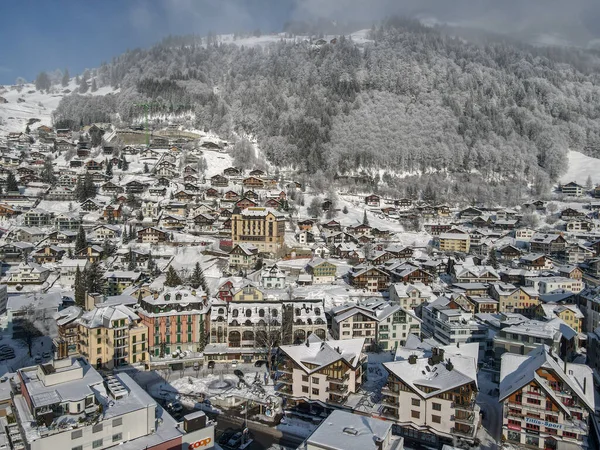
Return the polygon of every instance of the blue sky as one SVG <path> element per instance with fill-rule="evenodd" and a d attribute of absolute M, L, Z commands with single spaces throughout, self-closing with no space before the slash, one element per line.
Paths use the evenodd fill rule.
<path fill-rule="evenodd" d="M 107 61 L 129 49 L 149 46 L 170 34 L 177 35 L 193 33 L 204 35 L 210 30 L 223 33 L 259 28 L 264 31 L 279 31 L 285 21 L 293 14 L 295 0 L 117 0 L 0 0 L 0 84 L 11 84 L 20 76 L 32 81 L 40 71 L 68 68 L 71 74 L 80 73 L 86 68 L 96 67 L 103 61 Z"/>

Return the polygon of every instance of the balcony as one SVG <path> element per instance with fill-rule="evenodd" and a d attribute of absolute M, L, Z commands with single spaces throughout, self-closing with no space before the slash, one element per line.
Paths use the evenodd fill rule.
<path fill-rule="evenodd" d="M 390 396 L 397 397 L 399 396 L 399 392 L 396 392 L 390 389 L 390 388 L 386 386 L 381 389 L 381 393 L 384 395 Z"/>
<path fill-rule="evenodd" d="M 382 400 L 382 403 L 386 405 L 386 407 L 395 409 L 399 409 L 399 404 L 396 398 L 391 397 L 387 396 L 384 396 Z"/>
<path fill-rule="evenodd" d="M 328 376 L 326 379 L 329 382 L 333 383 L 342 384 L 349 379 L 349 375 L 347 374 L 341 378 L 337 378 Z"/>
<path fill-rule="evenodd" d="M 396 411 L 395 410 L 388 407 L 383 407 L 380 413 L 381 417 L 394 420 L 398 420 L 398 415 Z"/>
<path fill-rule="evenodd" d="M 348 390 L 348 386 L 344 385 L 335 385 L 331 386 L 326 387 L 326 391 L 329 392 L 346 393 Z"/>
<path fill-rule="evenodd" d="M 458 423 L 469 424 L 473 424 L 475 420 L 475 414 L 471 414 L 461 417 L 454 417 L 454 421 Z"/>
<path fill-rule="evenodd" d="M 280 372 L 288 374 L 292 374 L 293 372 L 293 366 L 285 364 L 283 365 L 278 367 L 277 370 Z"/>
<path fill-rule="evenodd" d="M 277 380 L 278 382 L 288 384 L 292 384 L 293 382 L 292 376 L 289 374 L 284 374 L 284 375 L 279 377 Z"/>
<path fill-rule="evenodd" d="M 471 438 L 474 436 L 474 432 L 473 428 L 469 428 L 468 432 L 466 430 L 454 427 L 455 428 L 451 428 L 451 434 L 454 434 Z"/>
<path fill-rule="evenodd" d="M 291 385 L 287 385 L 283 384 L 285 385 L 281 385 L 277 390 L 278 393 L 284 395 L 292 395 L 293 390 L 292 389 Z"/>

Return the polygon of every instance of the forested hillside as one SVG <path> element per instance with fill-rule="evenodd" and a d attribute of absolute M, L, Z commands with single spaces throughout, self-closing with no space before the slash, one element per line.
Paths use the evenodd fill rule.
<path fill-rule="evenodd" d="M 508 199 L 525 193 L 528 184 L 539 195 L 566 169 L 568 148 L 600 158 L 600 90 L 594 55 L 533 47 L 501 41 L 475 44 L 408 20 L 392 19 L 372 29 L 366 44 L 339 37 L 336 43 L 316 44 L 316 40 L 294 39 L 258 47 L 219 44 L 215 38 L 200 40 L 196 37 L 170 38 L 150 49 L 130 51 L 96 70 L 97 84 L 121 87 L 120 93 L 104 97 L 71 96 L 63 99 L 55 114 L 55 120 L 69 120 L 74 125 L 103 120 L 117 112 L 125 122 L 142 112 L 134 105 L 150 101 L 172 110 L 194 110 L 196 126 L 228 135 L 233 131 L 255 135 L 264 153 L 271 163 L 330 178 L 334 174 L 365 172 L 385 182 L 379 186 L 398 192 L 440 196 L 447 191 L 478 201 L 489 200 L 489 190 L 501 191 Z M 414 175 L 427 174 L 416 189 Z"/>

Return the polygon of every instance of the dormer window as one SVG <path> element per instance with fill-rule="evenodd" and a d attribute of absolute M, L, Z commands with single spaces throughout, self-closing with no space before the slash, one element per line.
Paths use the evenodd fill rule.
<path fill-rule="evenodd" d="M 165 301 L 170 301 L 170 294 L 165 294 L 164 297 Z"/>

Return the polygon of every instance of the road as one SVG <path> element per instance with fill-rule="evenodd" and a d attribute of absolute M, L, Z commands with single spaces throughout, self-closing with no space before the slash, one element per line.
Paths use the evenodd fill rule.
<path fill-rule="evenodd" d="M 254 441 L 248 448 L 250 450 L 262 450 L 267 449 L 275 443 L 288 448 L 295 449 L 303 442 L 303 438 L 290 435 L 283 435 L 280 431 L 275 428 L 249 421 L 248 425 Z M 217 425 L 215 431 L 215 436 L 217 441 L 224 431 L 233 429 L 239 431 L 243 428 L 244 419 L 236 416 L 226 414 L 220 414 L 217 418 Z"/>

